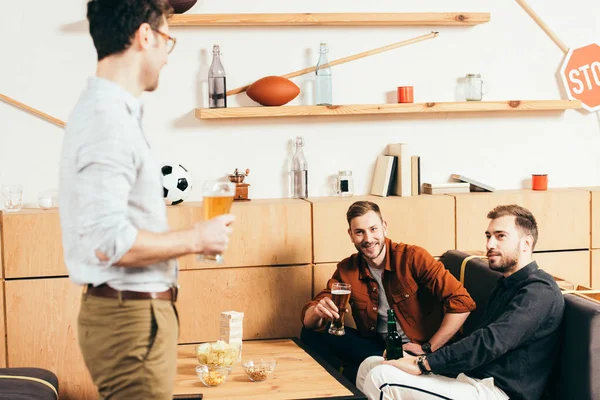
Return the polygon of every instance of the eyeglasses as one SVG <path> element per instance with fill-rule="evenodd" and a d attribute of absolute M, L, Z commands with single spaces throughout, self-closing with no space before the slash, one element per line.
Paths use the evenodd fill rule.
<path fill-rule="evenodd" d="M 164 39 L 166 43 L 166 46 L 167 54 L 170 54 L 173 50 L 175 46 L 176 42 L 176 38 L 172 37 L 169 35 L 157 29 L 153 28 L 152 29 L 152 30 L 161 35 Z"/>

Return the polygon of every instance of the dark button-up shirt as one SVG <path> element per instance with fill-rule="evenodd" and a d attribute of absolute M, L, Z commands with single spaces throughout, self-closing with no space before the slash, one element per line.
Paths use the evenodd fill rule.
<path fill-rule="evenodd" d="M 504 390 L 511 399 L 539 399 L 552 368 L 558 347 L 559 331 L 564 309 L 564 298 L 551 275 L 539 269 L 535 261 L 506 278 L 501 278 L 488 299 L 480 327 L 465 338 L 455 343 L 440 349 L 427 357 L 431 370 L 439 374 L 455 374 L 464 373 L 472 377 L 481 379 L 493 376 L 496 386 Z"/>

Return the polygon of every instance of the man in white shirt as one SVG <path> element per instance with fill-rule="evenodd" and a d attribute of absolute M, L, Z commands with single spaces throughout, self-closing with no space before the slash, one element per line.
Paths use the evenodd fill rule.
<path fill-rule="evenodd" d="M 60 215 L 66 264 L 72 281 L 87 288 L 82 300 L 78 323 L 79 342 L 84 359 L 102 399 L 158 399 L 171 400 L 176 370 L 178 323 L 174 305 L 177 294 L 177 257 L 190 253 L 217 254 L 226 249 L 234 217 L 227 214 L 176 232 L 169 230 L 162 190 L 160 167 L 154 160 L 142 128 L 143 106 L 138 98 L 143 92 L 156 90 L 160 72 L 175 44 L 175 39 L 169 35 L 167 19 L 173 10 L 167 0 L 91 0 L 86 7 L 91 35 L 98 54 L 97 75 L 90 79 L 68 121 L 61 157 L 60 178 Z"/>

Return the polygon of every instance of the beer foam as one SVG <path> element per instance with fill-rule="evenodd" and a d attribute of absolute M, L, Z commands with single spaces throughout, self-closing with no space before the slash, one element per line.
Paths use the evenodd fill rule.
<path fill-rule="evenodd" d="M 332 290 L 331 293 L 333 295 L 347 295 L 351 294 L 351 291 L 349 290 Z"/>

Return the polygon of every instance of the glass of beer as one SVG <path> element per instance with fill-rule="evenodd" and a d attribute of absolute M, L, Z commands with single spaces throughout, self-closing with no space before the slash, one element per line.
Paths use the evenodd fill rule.
<path fill-rule="evenodd" d="M 340 336 L 345 335 L 344 322 L 344 317 L 346 313 L 346 309 L 351 295 L 351 285 L 343 283 L 333 283 L 331 292 L 332 296 L 332 300 L 338 309 L 339 318 L 333 320 L 329 328 L 328 332 L 333 335 Z"/>
<path fill-rule="evenodd" d="M 217 216 L 229 213 L 233 202 L 236 186 L 230 182 L 210 180 L 212 181 L 206 181 L 203 186 L 203 208 L 204 220 L 207 221 Z M 207 254 L 199 254 L 197 257 L 198 261 L 218 264 L 222 264 L 224 261 L 223 254 L 217 254 L 213 255 Z"/>

